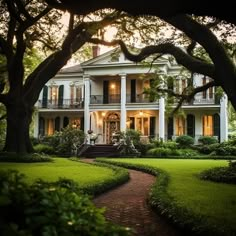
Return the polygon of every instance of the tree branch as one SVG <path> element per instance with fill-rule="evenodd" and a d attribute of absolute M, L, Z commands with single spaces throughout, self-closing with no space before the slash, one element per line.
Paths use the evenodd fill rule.
<path fill-rule="evenodd" d="M 172 113 L 172 115 L 179 110 L 180 107 L 182 106 L 183 102 L 187 101 L 188 102 L 192 100 L 197 93 L 204 91 L 212 87 L 216 86 L 215 81 L 211 81 L 206 84 L 205 85 L 194 88 L 193 89 L 189 94 L 179 94 L 174 92 L 173 90 L 169 89 L 157 89 L 158 92 L 163 92 L 175 97 L 180 98 L 180 99 L 177 104 L 177 105 L 171 113 Z"/>
<path fill-rule="evenodd" d="M 165 43 L 153 46 L 148 46 L 141 49 L 140 53 L 136 54 L 136 55 L 129 52 L 129 51 L 123 41 L 119 40 L 114 40 L 110 42 L 109 42 L 95 38 L 92 38 L 89 40 L 91 43 L 100 44 L 98 43 L 108 46 L 120 45 L 122 51 L 125 55 L 127 59 L 135 62 L 139 62 L 142 61 L 148 57 L 153 54 L 159 53 L 164 54 L 169 54 L 173 55 L 178 63 L 186 67 L 188 70 L 202 74 L 204 74 L 210 77 L 214 77 L 214 74 L 215 70 L 214 65 L 203 62 L 189 55 L 179 48 L 170 43 Z"/>
<path fill-rule="evenodd" d="M 25 8 L 25 7 L 22 2 L 21 0 L 15 0 L 15 1 L 20 13 L 24 15 L 25 18 L 30 19 L 32 18 L 28 12 Z"/>
<path fill-rule="evenodd" d="M 209 77 L 215 80 L 217 84 L 221 86 L 228 96 L 228 97 L 235 109 L 236 109 L 236 70 L 235 66 L 233 62 L 230 58 L 221 42 L 218 41 L 217 37 L 213 34 L 209 28 L 195 21 L 191 17 L 184 15 L 179 15 L 177 16 L 169 17 L 165 17 L 164 20 L 171 24 L 175 27 L 182 31 L 190 38 L 194 40 L 200 44 L 206 51 L 209 55 L 214 64 L 215 68 L 214 75 Z"/>

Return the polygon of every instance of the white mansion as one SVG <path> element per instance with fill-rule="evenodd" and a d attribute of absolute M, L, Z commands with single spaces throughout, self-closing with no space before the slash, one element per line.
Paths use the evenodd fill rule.
<path fill-rule="evenodd" d="M 41 93 L 38 101 L 35 105 L 37 109 L 35 120 L 34 137 L 51 135 L 56 131 L 58 131 L 70 124 L 72 127 L 82 129 L 86 134 L 89 129 L 95 133 L 100 134 L 97 143 L 106 144 L 111 143 L 112 133 L 118 130 L 123 131 L 127 129 L 133 129 L 141 131 L 143 140 L 149 137 L 161 138 L 165 140 L 174 138 L 181 135 L 188 135 L 195 137 L 196 143 L 199 136 L 216 136 L 221 142 L 227 140 L 228 134 L 227 103 L 227 97 L 223 96 L 220 100 L 216 98 L 214 92 L 214 87 L 208 90 L 197 94 L 191 103 L 185 103 L 182 106 L 185 116 L 166 117 L 165 110 L 166 103 L 165 98 L 161 98 L 155 101 L 150 100 L 143 92 L 144 88 L 149 88 L 155 67 L 163 74 L 170 75 L 177 75 L 182 67 L 175 63 L 171 63 L 167 56 L 161 56 L 151 69 L 148 65 L 134 63 L 127 60 L 121 52 L 114 56 L 115 49 L 97 56 L 79 65 L 63 69 L 45 85 Z M 209 78 L 196 74 L 193 81 L 195 86 L 199 86 L 207 82 Z M 174 91 L 181 90 L 186 86 L 186 80 L 180 77 L 176 81 Z"/>

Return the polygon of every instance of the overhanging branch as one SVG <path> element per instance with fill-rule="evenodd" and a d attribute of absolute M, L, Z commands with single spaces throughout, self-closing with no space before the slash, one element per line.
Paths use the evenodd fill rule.
<path fill-rule="evenodd" d="M 140 62 L 142 61 L 151 55 L 154 54 L 158 53 L 163 54 L 169 54 L 173 55 L 178 63 L 184 66 L 189 70 L 197 73 L 206 75 L 214 79 L 214 75 L 215 69 L 214 65 L 204 62 L 189 55 L 180 48 L 170 43 L 164 43 L 162 44 L 149 46 L 142 48 L 138 54 L 132 54 L 128 49 L 125 44 L 122 40 L 114 40 L 110 42 L 105 41 L 97 38 L 90 38 L 89 42 L 97 44 L 102 44 L 107 46 L 111 46 L 120 45 L 121 49 L 125 55 L 127 59 L 136 62 Z"/>

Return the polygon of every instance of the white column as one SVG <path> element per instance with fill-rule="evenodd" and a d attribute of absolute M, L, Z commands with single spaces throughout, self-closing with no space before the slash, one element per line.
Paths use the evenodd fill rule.
<path fill-rule="evenodd" d="M 89 108 L 90 102 L 90 79 L 89 75 L 84 75 L 84 131 L 87 135 L 87 132 L 90 128 L 90 112 Z"/>
<path fill-rule="evenodd" d="M 228 99 L 226 95 L 222 96 L 222 97 L 220 101 L 220 142 L 227 141 L 228 139 L 228 116 L 227 109 Z"/>
<path fill-rule="evenodd" d="M 34 118 L 34 137 L 37 138 L 38 138 L 39 132 L 39 116 L 38 111 L 35 111 Z"/>
<path fill-rule="evenodd" d="M 126 74 L 122 74 L 120 75 L 121 77 L 121 108 L 120 125 L 120 129 L 121 131 L 125 131 L 126 129 Z"/>
<path fill-rule="evenodd" d="M 159 138 L 163 140 L 164 142 L 165 136 L 165 104 L 164 99 L 162 96 L 159 100 Z"/>

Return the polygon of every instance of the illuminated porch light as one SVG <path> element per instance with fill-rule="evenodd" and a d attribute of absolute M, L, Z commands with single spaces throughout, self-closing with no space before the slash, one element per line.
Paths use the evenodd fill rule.
<path fill-rule="evenodd" d="M 105 112 L 102 112 L 102 116 L 104 117 L 105 116 Z"/>
<path fill-rule="evenodd" d="M 115 84 L 113 84 L 115 83 L 111 84 L 111 89 L 115 89 Z"/>
<path fill-rule="evenodd" d="M 141 116 L 143 116 L 143 111 L 140 111 L 139 114 Z"/>

